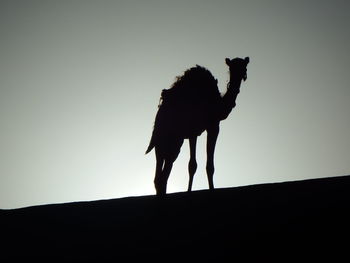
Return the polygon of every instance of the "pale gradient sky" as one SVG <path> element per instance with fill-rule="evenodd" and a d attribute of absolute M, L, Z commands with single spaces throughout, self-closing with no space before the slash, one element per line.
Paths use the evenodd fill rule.
<path fill-rule="evenodd" d="M 154 1 L 66 1 L 0 0 L 0 208 L 11 208 L 42 204 L 114 198 L 155 193 L 153 183 L 155 164 L 154 153 L 144 156 L 150 137 L 161 89 L 170 87 L 175 77 L 188 68 L 197 64 L 207 67 L 219 81 L 219 88 L 224 93 L 228 79 L 228 69 L 224 61 L 225 57 L 250 57 L 247 82 L 242 85 L 236 107 L 227 120 L 222 123 L 216 151 L 215 187 L 228 187 L 350 174 L 350 89 L 349 85 L 350 1 L 246 1 L 190 1 L 186 0 Z M 188 142 L 184 143 L 169 180 L 168 192 L 186 191 L 187 185 Z M 205 169 L 205 133 L 198 141 L 198 169 L 194 181 L 194 190 L 207 188 Z"/>

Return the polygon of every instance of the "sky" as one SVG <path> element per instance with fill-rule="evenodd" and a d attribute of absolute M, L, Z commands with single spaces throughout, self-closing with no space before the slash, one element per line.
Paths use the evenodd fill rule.
<path fill-rule="evenodd" d="M 196 64 L 207 67 L 217 79 L 220 91 L 224 94 L 229 77 L 225 58 L 250 57 L 247 81 L 242 84 L 236 107 L 227 119 L 222 122 L 216 149 L 214 183 L 216 187 L 231 187 L 335 176 L 350 174 L 350 89 L 349 85 L 350 37 L 350 1 L 326 0 L 293 1 L 175 0 L 106 1 L 0 0 L 0 208 L 5 209 L 44 204 L 105 199 L 155 194 L 153 183 L 155 168 L 155 153 L 144 154 L 150 139 L 161 90 L 170 87 L 177 76 Z M 168 181 L 168 193 L 187 190 L 188 176 L 189 147 L 186 140 Z M 198 167 L 193 186 L 194 190 L 207 189 L 205 145 L 206 135 L 204 132 L 197 142 L 197 157 Z"/>

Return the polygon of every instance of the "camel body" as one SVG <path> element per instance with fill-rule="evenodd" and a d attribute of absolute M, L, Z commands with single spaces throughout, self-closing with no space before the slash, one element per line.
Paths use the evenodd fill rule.
<path fill-rule="evenodd" d="M 207 141 L 207 171 L 209 186 L 210 190 L 214 188 L 213 182 L 214 166 L 214 154 L 216 141 L 219 131 L 219 125 L 220 121 L 226 119 L 229 114 L 235 106 L 236 98 L 240 90 L 240 86 L 242 79 L 246 80 L 246 67 L 249 62 L 249 58 L 242 59 L 238 58 L 232 60 L 226 59 L 226 63 L 230 69 L 230 81 L 225 95 L 221 96 L 217 85 L 217 81 L 208 70 L 198 65 L 186 71 L 183 76 L 177 77 L 177 80 L 170 89 L 166 89 L 162 91 L 160 104 L 156 117 L 151 140 L 146 153 L 155 148 L 157 163 L 156 167 L 155 186 L 158 195 L 165 195 L 167 182 L 173 163 L 177 158 L 184 140 L 189 138 L 191 155 L 189 165 L 189 172 L 190 178 L 188 188 L 189 192 L 192 188 L 193 178 L 197 168 L 197 164 L 195 158 L 197 137 L 199 136 L 206 130 L 208 134 Z"/>

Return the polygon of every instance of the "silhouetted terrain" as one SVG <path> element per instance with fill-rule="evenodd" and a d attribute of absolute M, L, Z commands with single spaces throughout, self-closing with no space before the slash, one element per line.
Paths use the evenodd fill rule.
<path fill-rule="evenodd" d="M 110 200 L 49 205 L 10 210 L 0 210 L 1 234 L 1 258 L 9 259 L 13 261 L 18 258 L 43 262 L 90 261 L 127 262 L 124 258 L 146 260 L 187 262 L 191 259 L 208 261 L 212 259 L 218 262 L 222 259 L 226 262 L 239 261 L 238 258 L 261 260 L 274 259 L 282 262 L 293 260 L 314 262 L 315 259 L 333 259 L 342 258 L 342 262 L 348 262 L 350 230 L 349 224 L 350 176 L 339 177 L 221 189 L 217 189 L 212 192 L 206 190 L 189 193 L 168 194 L 164 199 L 154 196 L 132 197 Z"/>

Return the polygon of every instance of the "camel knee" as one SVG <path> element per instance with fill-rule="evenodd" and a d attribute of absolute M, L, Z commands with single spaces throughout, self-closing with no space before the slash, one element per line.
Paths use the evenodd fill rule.
<path fill-rule="evenodd" d="M 197 169 L 197 163 L 195 159 L 193 158 L 191 158 L 188 165 L 189 176 L 188 191 L 188 192 L 192 191 L 193 178 L 195 173 Z"/>
<path fill-rule="evenodd" d="M 196 173 L 197 168 L 197 164 L 196 160 L 191 158 L 189 162 L 188 167 L 189 175 L 192 176 Z"/>
<path fill-rule="evenodd" d="M 215 172 L 215 168 L 213 163 L 208 163 L 206 166 L 206 171 L 208 176 L 213 176 L 214 172 Z"/>

